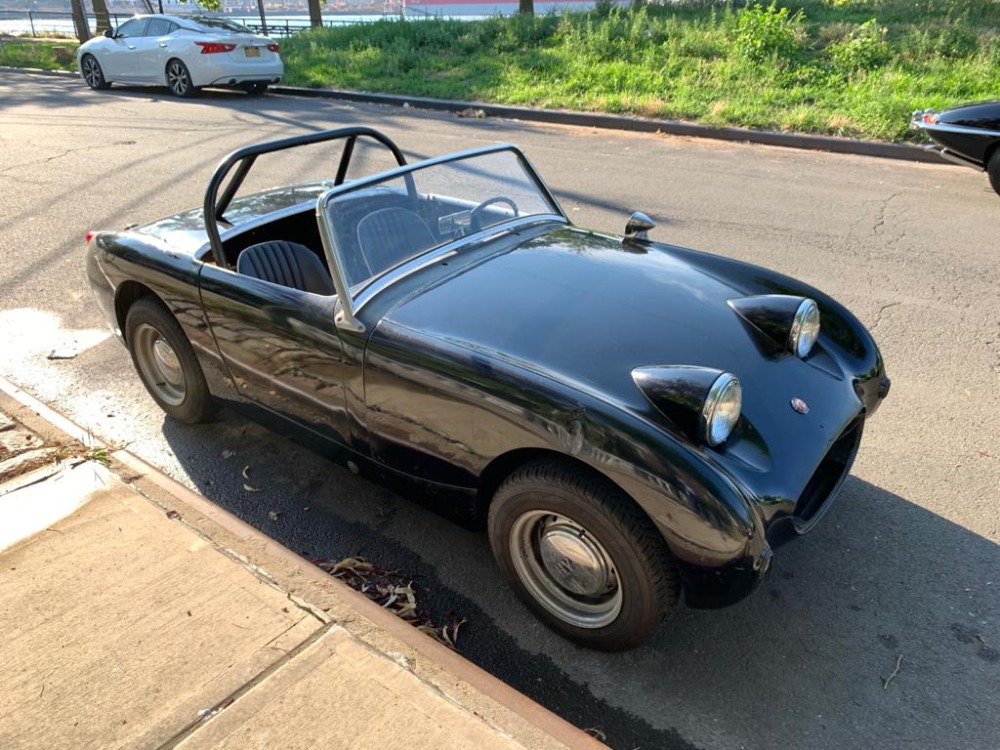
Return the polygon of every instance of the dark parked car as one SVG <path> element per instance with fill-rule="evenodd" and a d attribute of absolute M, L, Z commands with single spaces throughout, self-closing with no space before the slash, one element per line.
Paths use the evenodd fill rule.
<path fill-rule="evenodd" d="M 481 148 L 408 165 L 392 140 L 369 128 L 347 128 L 250 146 L 227 156 L 208 185 L 203 207 L 125 231 L 88 234 L 88 275 L 106 320 L 127 345 L 145 388 L 170 417 L 186 423 L 208 419 L 217 398 L 253 401 L 340 446 L 347 461 L 465 501 L 484 520 L 496 560 L 519 595 L 543 622 L 581 645 L 612 650 L 634 647 L 649 637 L 683 594 L 690 607 L 720 607 L 747 596 L 771 568 L 773 550 L 784 540 L 811 530 L 826 512 L 853 463 L 866 419 L 878 408 L 890 385 L 873 338 L 851 313 L 831 298 L 792 278 L 741 262 L 651 241 L 649 218 L 633 213 L 622 239 L 574 227 L 521 151 L 510 145 Z M 330 179 L 233 198 L 258 156 L 326 141 L 341 152 Z M 348 181 L 357 143 L 386 148 L 397 168 Z"/>
<path fill-rule="evenodd" d="M 936 144 L 929 147 L 951 162 L 987 171 L 992 188 L 1000 195 L 1000 100 L 969 104 L 937 113 L 932 109 L 914 111 L 911 121 L 911 127 L 923 130 Z"/>

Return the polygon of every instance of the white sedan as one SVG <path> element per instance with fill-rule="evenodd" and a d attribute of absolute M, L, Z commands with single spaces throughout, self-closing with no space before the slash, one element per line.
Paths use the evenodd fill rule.
<path fill-rule="evenodd" d="M 242 25 L 223 18 L 185 17 L 155 14 L 135 16 L 118 27 L 81 45 L 77 52 L 78 67 L 84 80 L 92 89 L 106 89 L 112 83 L 166 85 L 174 95 L 185 97 L 195 96 L 202 86 L 219 86 L 240 88 L 251 94 L 264 94 L 269 84 L 279 82 L 283 74 L 283 64 L 279 55 L 279 45 L 270 38 L 255 34 Z"/>

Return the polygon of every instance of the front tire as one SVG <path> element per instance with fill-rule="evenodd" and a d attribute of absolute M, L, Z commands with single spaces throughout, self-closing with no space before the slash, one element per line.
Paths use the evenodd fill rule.
<path fill-rule="evenodd" d="M 991 186 L 993 187 L 994 191 L 1000 194 L 1000 148 L 996 148 L 993 153 L 988 163 L 987 170 Z"/>
<path fill-rule="evenodd" d="M 173 315 L 156 298 L 144 297 L 133 304 L 126 317 L 126 340 L 135 368 L 148 392 L 166 414 L 179 422 L 193 424 L 209 421 L 214 413 L 214 402 L 193 349 Z"/>
<path fill-rule="evenodd" d="M 492 551 L 506 578 L 520 598 L 549 627 L 579 645 L 607 651 L 621 651 L 637 647 L 650 638 L 662 620 L 671 612 L 679 599 L 679 580 L 676 567 L 663 539 L 647 516 L 619 488 L 583 469 L 556 461 L 526 465 L 507 478 L 496 492 L 489 511 L 488 530 Z"/>
<path fill-rule="evenodd" d="M 81 70 L 82 76 L 89 87 L 95 90 L 105 90 L 110 88 L 110 84 L 105 78 L 100 64 L 92 54 L 86 54 L 81 60 Z"/>
<path fill-rule="evenodd" d="M 168 87 L 173 95 L 183 98 L 190 98 L 197 95 L 198 89 L 193 85 L 190 73 L 186 66 L 181 60 L 174 58 L 167 63 L 166 72 L 166 78 Z"/>

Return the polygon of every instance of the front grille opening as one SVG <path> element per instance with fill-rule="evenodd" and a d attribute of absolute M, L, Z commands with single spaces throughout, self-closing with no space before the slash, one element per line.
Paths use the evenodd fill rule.
<path fill-rule="evenodd" d="M 797 501 L 795 513 L 795 524 L 798 532 L 805 532 L 817 521 L 827 507 L 848 474 L 855 458 L 862 437 L 863 421 L 861 417 L 848 426 L 832 446 L 817 468 Z"/>

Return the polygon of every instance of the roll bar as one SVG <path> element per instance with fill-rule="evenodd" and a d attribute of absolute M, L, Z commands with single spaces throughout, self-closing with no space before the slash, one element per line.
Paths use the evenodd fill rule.
<path fill-rule="evenodd" d="M 207 186 L 204 202 L 204 215 L 206 231 L 213 256 L 219 265 L 231 268 L 235 267 L 235 258 L 228 257 L 222 244 L 218 224 L 225 221 L 224 214 L 259 155 L 322 142 L 347 139 L 334 180 L 334 187 L 344 184 L 357 139 L 361 137 L 370 138 L 388 148 L 400 168 L 408 164 L 398 146 L 387 136 L 371 128 L 358 126 L 323 131 L 255 144 L 234 151 L 224 158 L 215 171 Z M 220 196 L 219 190 L 235 165 L 236 171 Z"/>

